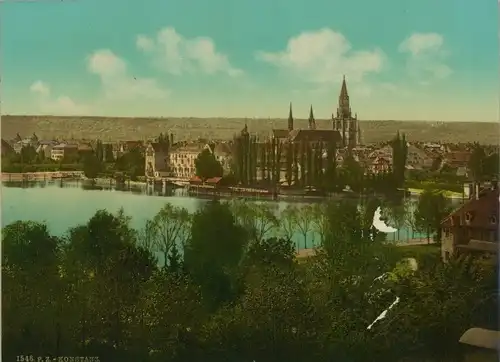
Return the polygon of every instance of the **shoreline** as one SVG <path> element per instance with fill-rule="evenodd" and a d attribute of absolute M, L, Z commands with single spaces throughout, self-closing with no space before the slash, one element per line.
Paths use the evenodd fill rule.
<path fill-rule="evenodd" d="M 62 180 L 70 181 L 90 181 L 84 175 L 83 171 L 44 171 L 40 172 L 12 173 L 1 172 L 3 182 L 34 182 Z M 352 195 L 346 193 L 337 193 L 333 195 L 325 196 L 308 195 L 302 194 L 279 193 L 274 201 L 284 201 L 301 199 L 307 201 L 321 200 L 326 198 L 349 197 Z M 137 181 L 127 180 L 122 183 L 117 182 L 115 178 L 96 178 L 93 183 L 97 186 L 104 186 L 115 187 L 120 185 L 137 186 L 148 186 L 152 183 L 148 181 Z M 266 195 L 261 197 L 257 196 L 253 193 L 245 194 L 232 194 L 225 190 L 221 190 L 218 196 L 224 198 L 232 197 L 241 198 L 245 198 L 261 200 L 273 200 L 273 197 Z M 443 190 L 446 198 L 453 200 L 463 199 L 463 194 L 447 190 Z M 196 197 L 205 198 L 213 196 L 212 192 L 189 192 L 189 197 Z M 409 188 L 405 190 L 413 197 L 417 197 L 425 190 L 421 189 Z M 184 187 L 183 189 L 187 191 L 188 189 Z"/>

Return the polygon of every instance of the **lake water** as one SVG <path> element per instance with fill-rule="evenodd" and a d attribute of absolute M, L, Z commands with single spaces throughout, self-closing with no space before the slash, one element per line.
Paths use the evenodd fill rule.
<path fill-rule="evenodd" d="M 1 190 L 1 207 L 2 227 L 17 220 L 32 220 L 46 223 L 50 231 L 56 235 L 62 235 L 71 227 L 85 223 L 94 215 L 97 210 L 104 209 L 114 213 L 122 207 L 128 216 L 132 217 L 132 228 L 141 229 L 144 225 L 146 220 L 152 218 L 162 207 L 166 202 L 185 208 L 192 213 L 198 210 L 208 200 L 182 196 L 181 189 L 169 196 L 161 196 L 161 190 L 153 190 L 144 186 L 125 191 L 119 191 L 111 188 L 100 190 L 94 190 L 84 189 L 82 184 L 69 182 L 62 184 L 58 182 L 51 183 L 41 183 L 26 185 L 3 183 Z M 424 234 L 414 233 L 407 227 L 403 227 L 399 233 L 399 239 L 403 241 L 412 238 L 425 238 Z M 298 233 L 293 238 L 298 249 L 304 249 L 304 237 Z M 311 233 L 307 239 L 307 247 L 319 243 L 319 237 Z M 287 207 L 287 202 L 278 202 L 279 210 Z M 392 235 L 388 235 L 388 240 L 394 240 L 397 236 L 397 232 Z M 299 206 L 304 204 L 293 202 Z"/>

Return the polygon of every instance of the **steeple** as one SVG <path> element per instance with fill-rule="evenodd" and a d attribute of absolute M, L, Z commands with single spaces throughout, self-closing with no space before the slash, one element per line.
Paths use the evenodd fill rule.
<path fill-rule="evenodd" d="M 346 82 L 345 77 L 345 75 L 343 75 L 343 79 L 341 88 L 340 97 L 342 98 L 347 97 L 348 99 L 348 94 Z"/>
<path fill-rule="evenodd" d="M 310 108 L 309 119 L 309 129 L 313 130 L 316 129 L 316 126 L 314 117 L 313 112 L 313 108 L 311 104 Z"/>
<path fill-rule="evenodd" d="M 241 132 L 242 137 L 243 136 L 247 136 L 249 135 L 248 130 L 247 121 L 245 118 L 245 123 L 244 127 Z"/>
<path fill-rule="evenodd" d="M 345 78 L 344 74 L 339 97 L 339 101 L 338 110 L 339 118 L 351 118 L 351 111 L 348 92 Z"/>
<path fill-rule="evenodd" d="M 292 103 L 290 102 L 289 110 L 288 123 L 288 131 L 292 131 L 293 129 L 293 123 L 294 123 L 292 111 Z"/>

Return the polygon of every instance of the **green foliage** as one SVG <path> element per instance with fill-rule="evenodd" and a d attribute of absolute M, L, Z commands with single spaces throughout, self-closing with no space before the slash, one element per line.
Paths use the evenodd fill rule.
<path fill-rule="evenodd" d="M 292 205 L 280 215 L 280 225 L 298 222 L 300 213 L 309 216 L 312 227 L 323 230 L 322 245 L 316 257 L 297 264 L 291 238 L 272 237 L 271 231 L 258 235 L 259 222 L 251 218 L 265 218 L 276 232 L 280 229 L 268 214 L 273 209 L 212 202 L 191 217 L 182 209 L 166 206 L 138 232 L 130 227 L 130 218 L 120 211 L 114 215 L 101 209 L 88 221 L 69 230 L 63 240 L 52 236 L 45 225 L 28 221 L 20 221 L 6 226 L 2 232 L 3 359 L 10 360 L 21 354 L 52 356 L 71 355 L 98 356 L 102 360 L 143 361 L 340 361 L 395 361 L 407 356 L 435 355 L 441 351 L 451 353 L 456 349 L 459 336 L 468 328 L 497 320 L 498 272 L 491 259 L 454 259 L 446 265 L 436 258 L 429 263 L 422 261 L 424 255 L 435 257 L 439 250 L 434 246 L 416 247 L 395 247 L 370 237 L 370 220 L 380 203 L 376 198 L 367 198 L 360 209 L 346 201 L 328 203 L 303 211 Z M 401 302 L 370 330 L 366 327 L 394 300 L 397 295 Z M 412 271 L 400 262 L 406 256 L 418 259 L 418 271 Z M 159 264 L 154 256 L 163 252 L 157 245 L 165 243 L 168 247 L 167 262 Z M 386 271 L 389 277 L 384 281 L 373 281 Z"/>
<path fill-rule="evenodd" d="M 140 148 L 136 147 L 118 157 L 115 162 L 116 168 L 119 171 L 125 172 L 133 180 L 137 180 L 138 176 L 143 176 L 145 173 L 145 158 Z"/>
<path fill-rule="evenodd" d="M 484 147 L 477 143 L 474 143 L 470 159 L 468 165 L 472 178 L 476 181 L 488 181 L 494 178 L 498 178 L 499 162 L 499 155 L 498 151 L 488 155 L 486 152 Z"/>
<path fill-rule="evenodd" d="M 432 233 L 436 235 L 435 239 L 436 243 L 441 241 L 441 221 L 451 210 L 450 200 L 445 197 L 442 191 L 431 189 L 426 189 L 419 197 L 417 208 L 415 212 L 416 229 L 427 233 L 429 239 Z"/>
<path fill-rule="evenodd" d="M 190 237 L 184 248 L 184 258 L 186 269 L 201 287 L 209 309 L 219 308 L 222 304 L 231 300 L 235 297 L 235 284 L 234 273 L 243 258 L 248 239 L 246 231 L 238 225 L 228 206 L 217 201 L 211 201 L 193 216 Z"/>
<path fill-rule="evenodd" d="M 103 169 L 103 165 L 102 163 L 94 153 L 90 153 L 84 158 L 83 167 L 83 171 L 86 177 L 90 179 L 95 179 Z"/>
<path fill-rule="evenodd" d="M 204 180 L 215 177 L 223 177 L 223 170 L 222 166 L 215 156 L 210 150 L 204 149 L 197 157 L 195 161 L 196 173 L 197 176 Z"/>

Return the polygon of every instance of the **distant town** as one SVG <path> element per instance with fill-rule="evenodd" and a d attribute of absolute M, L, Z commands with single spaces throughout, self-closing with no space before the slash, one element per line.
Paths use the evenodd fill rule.
<path fill-rule="evenodd" d="M 200 177 L 197 162 L 201 153 L 210 153 L 221 167 L 221 172 L 207 172 L 222 177 L 231 177 L 233 183 L 248 186 L 314 187 L 319 188 L 321 174 L 326 174 L 329 167 L 340 168 L 353 162 L 361 169 L 364 176 L 391 173 L 394 166 L 394 141 L 405 142 L 406 161 L 404 171 L 411 186 L 431 177 L 447 185 L 448 189 L 459 189 L 458 185 L 469 176 L 471 158 L 478 145 L 471 143 L 406 142 L 406 135 L 397 133 L 385 142 L 364 144 L 361 123 L 351 108 L 347 85 L 344 78 L 340 91 L 337 110 L 331 115 L 331 129 L 320 129 L 316 123 L 313 106 L 311 105 L 307 129 L 297 129 L 294 123 L 293 105 L 290 104 L 287 129 L 273 129 L 267 137 L 256 136 L 247 125 L 230 140 L 197 139 L 177 141 L 174 133 L 161 134 L 148 140 L 133 140 L 113 142 L 98 140 L 54 139 L 41 139 L 35 134 L 22 136 L 19 132 L 14 139 L 2 140 L 2 177 L 18 178 L 41 177 L 28 174 L 36 172 L 84 172 L 85 161 L 95 157 L 94 167 L 87 167 L 88 176 L 108 178 L 126 178 L 134 180 L 154 182 L 168 181 L 182 184 Z M 492 176 L 498 173 L 498 152 L 495 146 L 481 145 L 482 151 L 493 166 Z M 56 174 L 49 177 L 61 177 Z"/>

